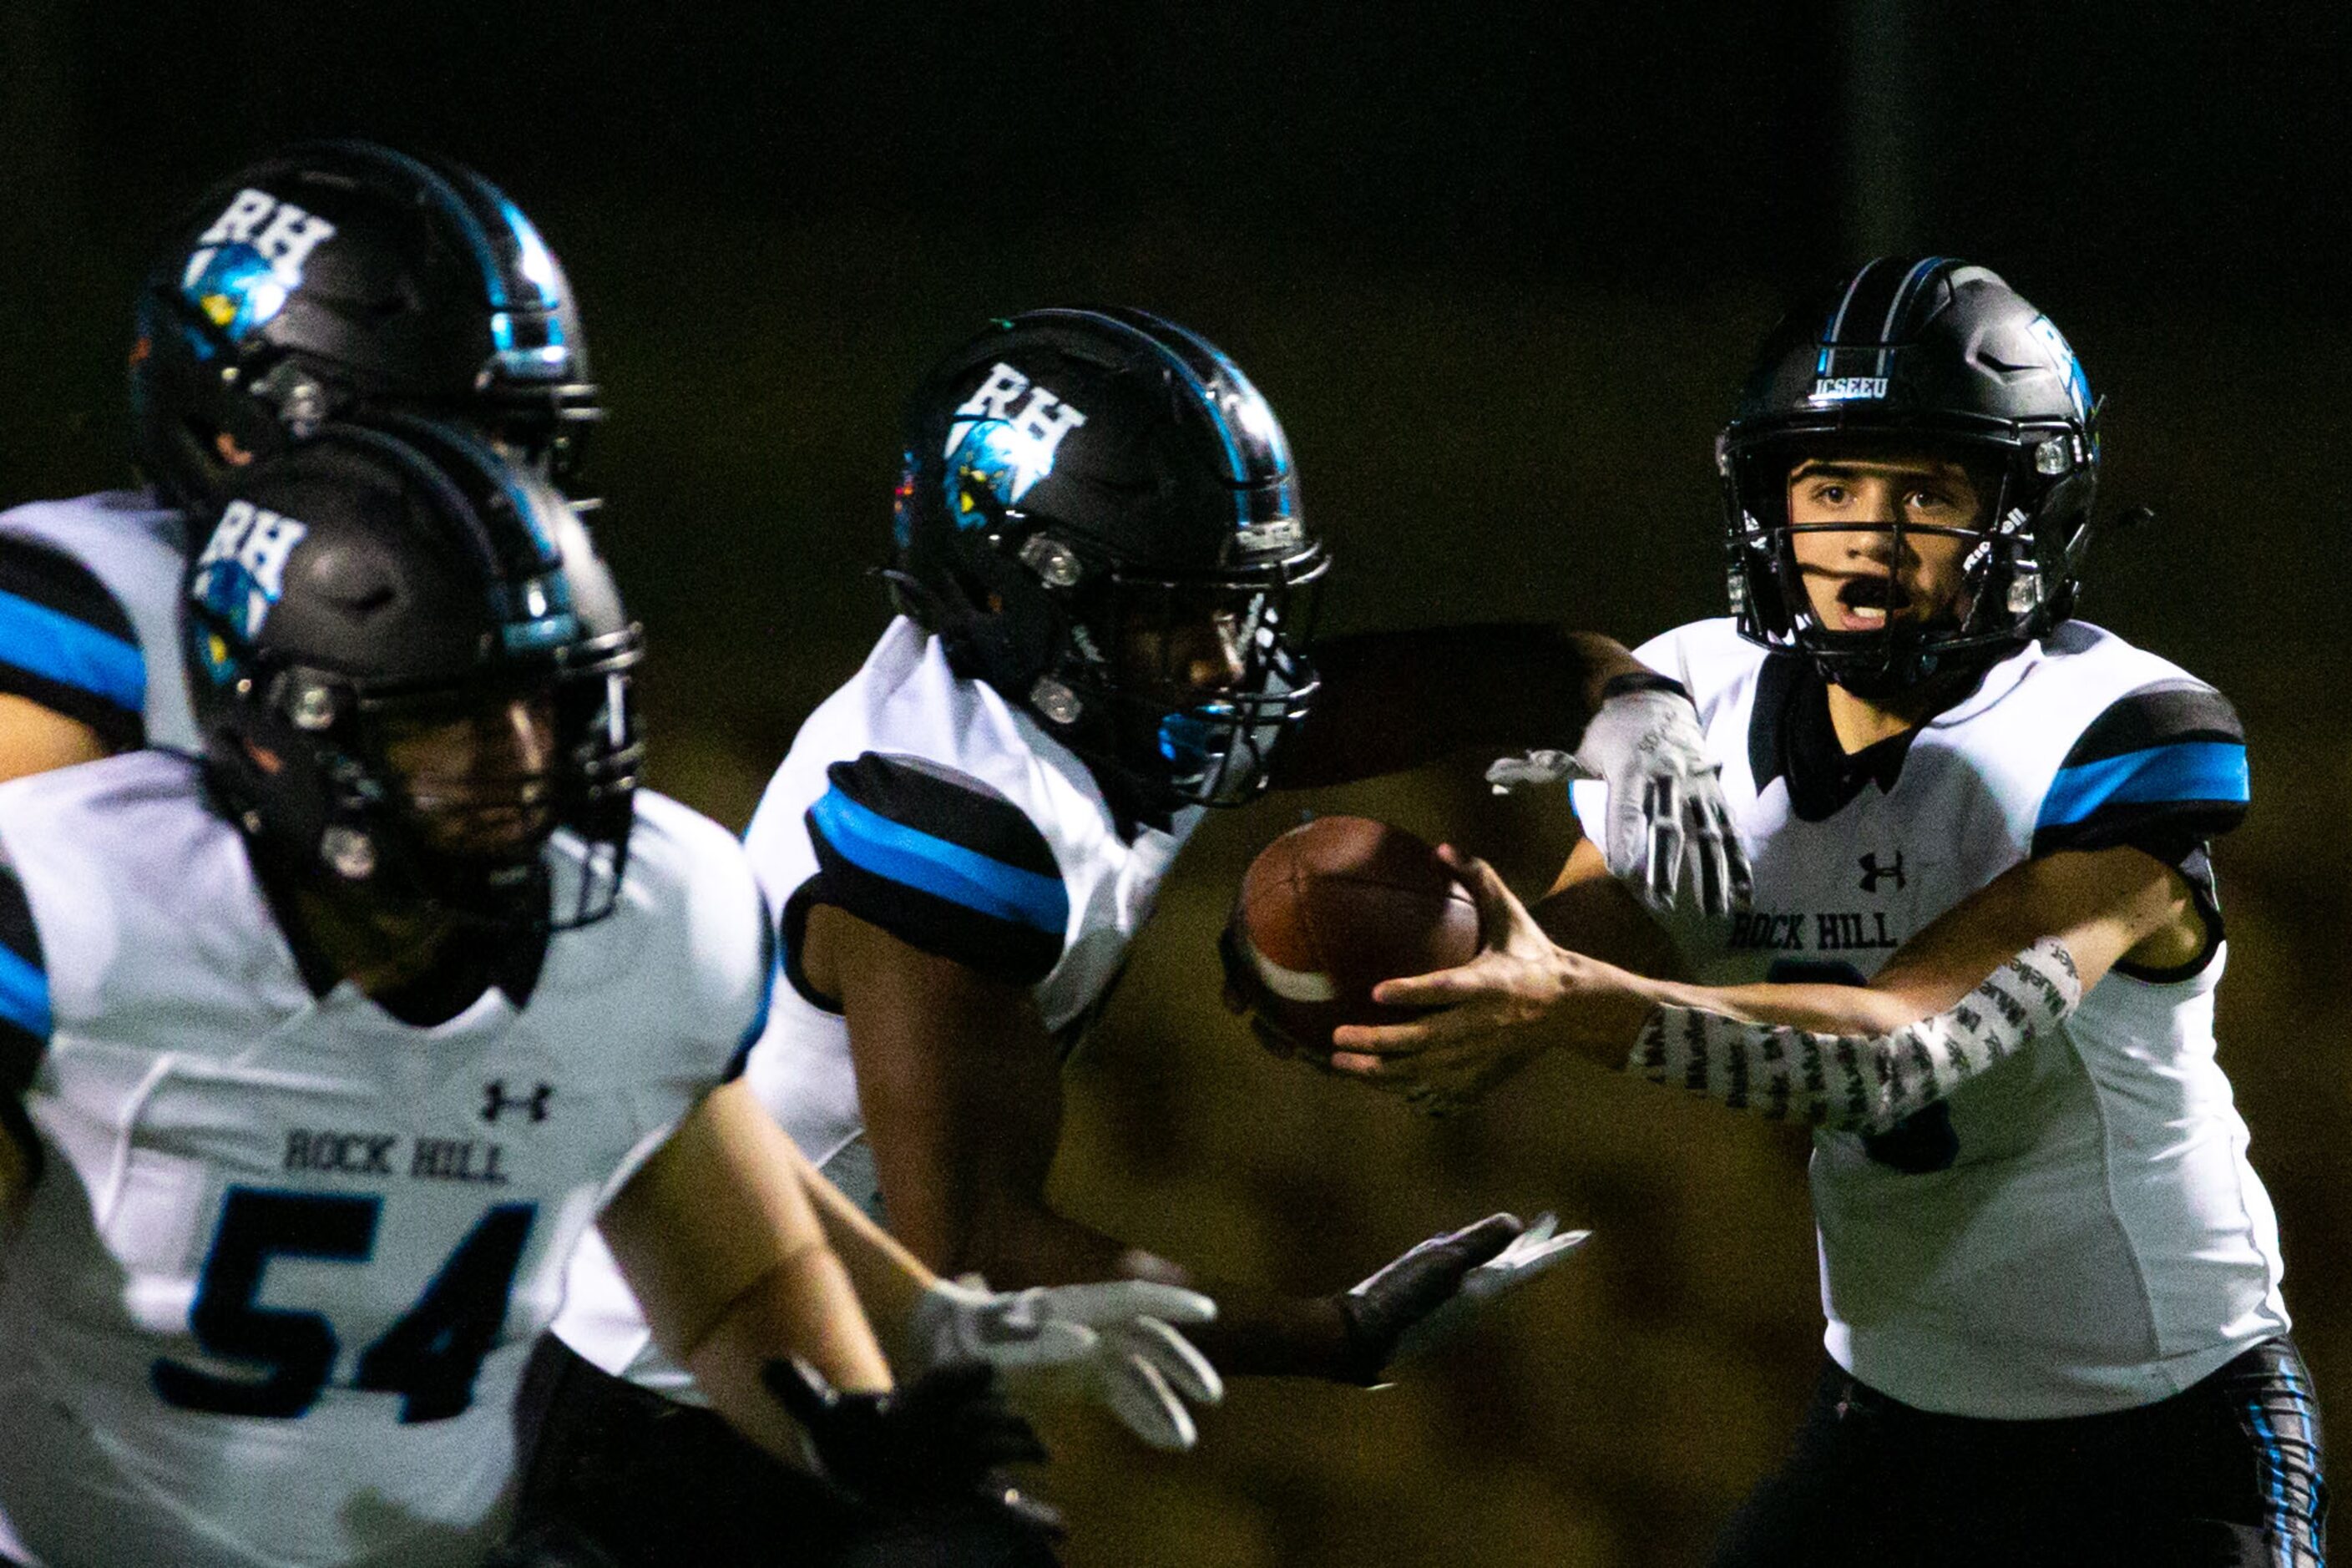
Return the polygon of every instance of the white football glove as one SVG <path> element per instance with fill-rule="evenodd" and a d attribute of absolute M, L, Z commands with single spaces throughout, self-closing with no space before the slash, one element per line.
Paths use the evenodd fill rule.
<path fill-rule="evenodd" d="M 1013 1394 L 1046 1398 L 1091 1398 L 1108 1406 L 1123 1425 L 1151 1447 L 1181 1451 L 1192 1447 L 1198 1433 L 1186 1402 L 1213 1405 L 1223 1399 L 1223 1384 L 1213 1365 L 1171 1324 L 1208 1322 L 1216 1316 L 1214 1301 L 1196 1292 L 1157 1282 L 1124 1280 L 995 1293 L 977 1275 L 934 1282 L 917 1305 L 911 1326 L 926 1368 L 961 1360 L 982 1360 L 994 1367 Z"/>
<path fill-rule="evenodd" d="M 1493 1258 L 1467 1272 L 1451 1298 L 1405 1329 L 1398 1340 L 1391 1361 L 1399 1363 L 1412 1359 L 1460 1329 L 1481 1305 L 1549 1270 L 1591 1237 L 1591 1230 L 1576 1230 L 1556 1236 L 1557 1215 L 1546 1212 Z"/>
<path fill-rule="evenodd" d="M 1486 776 L 1497 793 L 1573 779 L 1602 780 L 1608 787 L 1607 818 L 1596 837 L 1610 872 L 1630 885 L 1643 904 L 1661 914 L 1672 909 L 1686 867 L 1705 914 L 1719 916 L 1748 906 L 1753 892 L 1749 858 L 1732 822 L 1717 777 L 1720 765 L 1708 758 L 1695 709 L 1680 693 L 1653 689 L 1622 693 L 1605 701 L 1591 719 L 1576 752 L 1539 751 L 1494 763 Z"/>

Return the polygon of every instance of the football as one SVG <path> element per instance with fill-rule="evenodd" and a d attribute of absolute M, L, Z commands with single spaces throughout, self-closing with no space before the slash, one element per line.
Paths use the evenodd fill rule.
<path fill-rule="evenodd" d="M 1380 1006 L 1370 996 L 1374 984 L 1456 966 L 1475 956 L 1480 942 L 1475 900 L 1428 843 L 1403 829 L 1364 817 L 1332 816 L 1318 818 L 1281 836 L 1258 855 L 1244 877 L 1233 924 L 1234 945 L 1258 993 L 1247 1000 L 1303 1047 L 1328 1050 L 1332 1030 L 1340 1024 L 1391 1022 L 1412 1016 L 1413 1010 Z"/>

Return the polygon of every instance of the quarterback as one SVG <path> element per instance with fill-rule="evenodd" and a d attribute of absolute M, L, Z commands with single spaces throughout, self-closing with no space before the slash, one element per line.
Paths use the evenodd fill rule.
<path fill-rule="evenodd" d="M 2318 1410 L 2288 1331 L 2275 1223 L 2214 1050 L 2214 996 L 2227 954 L 2207 842 L 2242 819 L 2249 798 L 2243 737 L 2230 704 L 2184 670 L 2073 616 L 2100 458 L 2097 411 L 2078 361 L 2051 322 L 1985 268 L 1932 258 L 1875 260 L 1770 338 L 1720 441 L 1734 616 L 1675 629 L 1637 651 L 1691 692 L 1755 863 L 1753 908 L 1727 920 L 1675 910 L 1660 925 L 1637 916 L 1586 845 L 1531 915 L 1476 861 L 1489 947 L 1464 968 L 1384 985 L 1382 1000 L 1446 1009 L 1402 1026 L 1341 1030 L 1339 1068 L 1442 1100 L 1475 1096 L 1534 1053 L 1557 1047 L 1753 1112 L 1810 1123 L 1828 1366 L 1786 1469 L 1758 1490 L 1718 1547 L 1719 1563 L 2319 1563 L 2325 1508 Z M 1605 785 L 1578 784 L 1579 816 L 1595 821 Z"/>
<path fill-rule="evenodd" d="M 1374 1382 L 1415 1326 L 1527 1279 L 1561 1257 L 1570 1239 L 1501 1215 L 1423 1242 L 1352 1289 L 1306 1300 L 1192 1277 L 1178 1266 L 1058 1213 L 1043 1193 L 1062 1131 L 1061 1064 L 1108 999 L 1167 871 L 1208 807 L 1247 800 L 1267 786 L 1367 775 L 1472 745 L 1586 742 L 1581 763 L 1649 802 L 1621 835 L 1622 859 L 1664 898 L 1683 885 L 1727 910 L 1746 871 L 1723 822 L 1689 704 L 1612 643 L 1514 626 L 1464 634 L 1525 693 L 1545 693 L 1545 713 L 1486 714 L 1458 705 L 1418 728 L 1318 724 L 1326 707 L 1382 685 L 1430 681 L 1432 636 L 1347 638 L 1307 654 L 1313 598 L 1327 564 L 1273 410 L 1231 359 L 1184 328 L 1136 310 L 1038 310 L 997 323 L 944 358 L 909 398 L 891 580 L 900 610 L 860 671 L 812 715 L 771 784 L 745 840 L 779 920 L 787 981 L 745 1071 L 753 1093 L 824 1172 L 932 1266 L 1023 1285 L 1116 1276 L 1196 1284 L 1220 1309 L 1195 1334 L 1210 1360 L 1175 1356 L 1144 1333 L 1129 1342 L 1142 1373 L 1116 1408 L 1146 1441 L 1181 1448 L 1195 1436 L 1188 1404 L 1217 1398 L 1222 1370 Z M 591 1248 L 583 1251 L 558 1331 L 571 1348 L 562 1406 L 621 1410 L 686 1384 L 654 1344 L 614 1270 Z M 587 1477 L 606 1474 L 631 1426 L 617 1415 L 550 1474 L 575 1508 L 596 1506 Z"/>
<path fill-rule="evenodd" d="M 940 1367 L 893 1394 L 886 1348 L 911 1373 L 966 1354 L 1013 1365 L 1086 1355 L 1098 1339 L 1036 1291 L 1015 1299 L 940 1283 L 880 1243 L 814 1213 L 805 1163 L 734 1079 L 773 993 L 772 925 L 741 849 L 722 828 L 635 785 L 641 753 L 629 691 L 640 641 L 570 503 L 465 429 L 387 417 L 378 427 L 334 426 L 243 475 L 208 509 L 188 582 L 187 672 L 201 752 L 147 750 L 15 782 L 0 792 L 0 1058 L 8 1071 L 0 1190 L 16 1212 L 0 1251 L 0 1333 L 9 1417 L 0 1434 L 0 1552 L 52 1564 L 478 1564 L 504 1532 L 514 1496 L 516 1390 L 534 1337 L 557 1310 L 567 1258 L 593 1222 L 669 1351 L 748 1440 L 778 1456 L 810 1451 L 832 1482 L 879 1514 L 946 1512 L 1033 1535 L 1050 1522 L 995 1473 L 999 1461 L 1041 1456 L 974 1368 Z"/>
<path fill-rule="evenodd" d="M 577 313 L 564 273 L 533 226 L 505 195 L 470 170 L 355 141 L 294 145 L 242 169 L 205 194 L 170 233 L 137 297 L 130 372 L 135 454 L 146 488 L 24 505 L 0 514 L 0 780 L 151 744 L 192 752 L 197 744 L 180 670 L 178 590 L 185 562 L 184 512 L 216 498 L 236 472 L 333 419 L 373 408 L 459 419 L 561 484 L 575 471 L 586 427 L 601 416 Z"/>

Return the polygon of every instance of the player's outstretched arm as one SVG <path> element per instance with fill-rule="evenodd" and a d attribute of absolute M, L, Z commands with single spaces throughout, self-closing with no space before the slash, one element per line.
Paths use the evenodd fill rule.
<path fill-rule="evenodd" d="M 2168 968 L 2194 959 L 2206 933 L 2179 872 L 2136 848 L 2053 854 L 2021 864 L 1952 909 L 1903 947 L 1867 985 L 1792 984 L 1706 987 L 1652 980 L 1557 946 L 1484 862 L 1454 857 L 1478 894 L 1489 944 L 1473 963 L 1452 971 L 1383 984 L 1374 994 L 1381 1002 L 1441 1009 L 1404 1025 L 1339 1030 L 1337 1068 L 1420 1096 L 1467 1100 L 1530 1055 L 1562 1047 L 1612 1068 L 1631 1066 L 1767 1111 L 1861 1125 L 1900 1110 L 1899 1103 L 1835 1093 L 1841 1106 L 1821 1110 L 1749 1090 L 1774 1080 L 1792 1051 L 1859 1061 L 1864 1080 L 1905 1083 L 1904 1094 L 1948 1092 L 1956 1061 L 1979 1071 L 1989 1051 L 2008 1054 L 2058 1020 L 2121 959 Z M 1906 1079 L 1903 1064 L 1923 1056 L 1937 1067 Z M 1980 1037 L 1989 1020 L 2008 1026 L 1998 1041 Z"/>
<path fill-rule="evenodd" d="M 803 963 L 813 985 L 839 999 L 850 1029 L 866 1126 L 893 1229 L 929 1267 L 944 1271 L 977 1270 L 1000 1285 L 1058 1285 L 1124 1279 L 1197 1289 L 1215 1300 L 1215 1321 L 1186 1326 L 1188 1334 L 1223 1372 L 1363 1380 L 1385 1363 L 1398 1335 L 1449 1300 L 1467 1275 L 1511 1243 L 1517 1223 L 1472 1238 L 1416 1268 L 1412 1292 L 1376 1291 L 1381 1308 L 1370 1339 L 1354 1324 L 1346 1293 L 1307 1299 L 1196 1278 L 1179 1266 L 1057 1213 L 1043 1194 L 1062 1127 L 1059 1058 L 1025 987 L 924 952 L 835 907 L 811 910 Z"/>
<path fill-rule="evenodd" d="M 1494 624 L 1351 636 L 1320 644 L 1313 650 L 1323 686 L 1307 721 L 1276 755 L 1274 784 L 1282 788 L 1337 784 L 1430 763 L 1468 750 L 1527 753 L 1495 763 L 1488 775 L 1498 790 L 1583 777 L 1607 780 L 1612 805 L 1599 837 L 1609 866 L 1649 908 L 1669 910 L 1684 889 L 1709 914 L 1747 907 L 1751 874 L 1687 693 L 1608 637 L 1538 624 Z"/>
<path fill-rule="evenodd" d="M 782 1457 L 798 1454 L 795 1432 L 762 1379 L 769 1362 L 795 1356 L 814 1366 L 835 1390 L 868 1394 L 890 1388 L 890 1374 L 840 1259 L 833 1253 L 798 1177 L 791 1142 L 739 1080 L 709 1093 L 607 1205 L 598 1224 L 663 1350 L 689 1370 L 713 1407 L 747 1436 Z"/>

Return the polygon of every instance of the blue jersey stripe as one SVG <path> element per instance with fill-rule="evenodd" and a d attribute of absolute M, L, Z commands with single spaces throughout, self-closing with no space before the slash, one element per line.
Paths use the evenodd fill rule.
<path fill-rule="evenodd" d="M 811 808 L 811 816 L 832 847 L 851 862 L 871 873 L 992 917 L 1027 925 L 1059 938 L 1066 930 L 1069 915 L 1067 892 L 1061 879 L 1012 867 L 967 848 L 892 821 L 849 798 L 837 788 L 831 790 Z"/>
<path fill-rule="evenodd" d="M 2195 800 L 2244 803 L 2250 799 L 2249 775 L 2243 745 L 2223 742 L 2185 742 L 2150 748 L 2059 770 L 2045 798 L 2036 829 L 2077 823 L 2105 805 Z"/>
<path fill-rule="evenodd" d="M 0 1018 L 46 1041 L 52 1032 L 53 1021 L 46 972 L 7 947 L 0 947 Z"/>
<path fill-rule="evenodd" d="M 132 713 L 143 712 L 146 684 L 143 656 L 139 647 L 16 594 L 0 593 L 0 659 L 62 686 L 90 692 Z"/>

